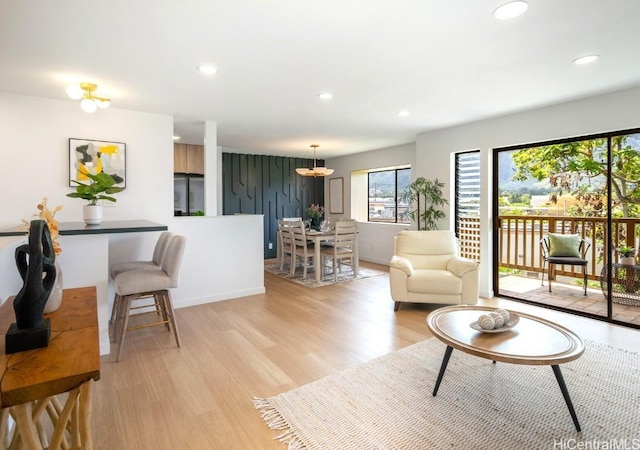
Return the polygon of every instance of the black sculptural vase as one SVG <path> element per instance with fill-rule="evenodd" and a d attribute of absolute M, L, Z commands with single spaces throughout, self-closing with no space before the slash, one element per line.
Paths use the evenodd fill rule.
<path fill-rule="evenodd" d="M 44 308 L 55 282 L 56 277 L 55 256 L 49 229 L 45 221 L 35 220 L 30 223 L 28 244 L 24 244 L 16 248 L 15 257 L 17 267 L 23 282 L 23 286 L 16 296 L 13 303 L 17 323 L 11 325 L 6 335 L 6 353 L 13 353 L 48 346 L 50 334 L 50 320 L 43 318 Z"/>

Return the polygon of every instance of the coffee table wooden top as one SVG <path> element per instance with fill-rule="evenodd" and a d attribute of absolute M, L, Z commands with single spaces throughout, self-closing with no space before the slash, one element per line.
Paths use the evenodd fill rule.
<path fill-rule="evenodd" d="M 466 306 L 462 305 L 441 308 L 434 311 L 427 316 L 427 326 L 436 338 L 455 349 L 484 358 L 509 363 L 531 365 L 559 365 L 579 358 L 584 353 L 584 344 L 578 335 L 562 326 L 544 319 L 524 313 L 516 312 L 520 318 L 519 323 L 510 330 L 499 333 L 485 333 L 474 330 L 469 326 L 482 314 L 493 311 L 497 308 L 478 306 Z"/>

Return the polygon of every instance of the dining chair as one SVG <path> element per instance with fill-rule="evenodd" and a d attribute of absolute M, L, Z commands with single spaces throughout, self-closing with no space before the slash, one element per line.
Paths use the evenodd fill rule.
<path fill-rule="evenodd" d="M 292 239 L 290 231 L 293 223 L 302 222 L 302 218 L 296 218 L 299 220 L 291 220 L 286 218 L 284 219 L 279 219 L 278 222 L 279 257 L 280 261 L 280 270 L 284 269 L 285 256 L 289 256 L 290 265 L 294 263 L 293 259 L 292 243 Z"/>
<path fill-rule="evenodd" d="M 334 228 L 334 236 L 332 242 L 332 246 L 321 248 L 321 255 L 323 262 L 322 267 L 326 270 L 326 264 L 323 263 L 328 258 L 332 258 L 334 280 L 337 281 L 338 274 L 341 270 L 342 261 L 349 258 L 354 273 L 354 277 L 357 277 L 355 259 L 357 257 L 355 249 L 357 236 L 357 222 L 354 220 L 342 220 L 335 223 Z"/>
<path fill-rule="evenodd" d="M 306 279 L 308 267 L 308 260 L 314 258 L 314 248 L 313 244 L 307 241 L 306 232 L 303 221 L 291 223 L 290 234 L 292 242 L 292 251 L 290 275 L 293 276 L 295 273 L 298 257 L 302 257 L 303 267 L 303 279 Z M 317 264 L 317 261 L 313 261 L 312 267 L 316 268 Z"/>
<path fill-rule="evenodd" d="M 171 239 L 166 250 L 160 270 L 154 269 L 140 269 L 124 272 L 117 275 L 114 281 L 115 287 L 115 298 L 114 303 L 119 305 L 115 315 L 114 327 L 115 341 L 118 342 L 116 361 L 120 361 L 126 333 L 133 330 L 154 326 L 164 325 L 170 330 L 172 329 L 178 348 L 181 344 L 173 307 L 170 290 L 178 287 L 178 281 L 186 240 L 184 236 L 174 235 Z M 147 308 L 154 305 L 133 306 L 133 301 L 154 296 L 156 304 L 161 306 L 159 320 L 152 321 L 129 327 L 130 312 L 134 309 Z M 147 314 L 157 314 L 157 310 L 143 311 L 135 315 L 138 319 Z"/>

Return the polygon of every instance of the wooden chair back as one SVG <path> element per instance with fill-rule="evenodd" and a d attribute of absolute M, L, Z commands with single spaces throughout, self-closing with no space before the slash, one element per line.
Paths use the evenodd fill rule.
<path fill-rule="evenodd" d="M 357 222 L 354 220 L 342 220 L 335 223 L 334 232 L 334 238 L 333 245 L 338 248 L 346 249 L 349 248 L 353 250 L 357 233 Z"/>

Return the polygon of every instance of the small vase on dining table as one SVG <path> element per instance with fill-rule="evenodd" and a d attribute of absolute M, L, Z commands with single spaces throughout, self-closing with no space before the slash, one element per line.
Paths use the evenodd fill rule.
<path fill-rule="evenodd" d="M 311 220 L 310 224 L 310 228 L 311 230 L 320 231 L 322 218 L 320 217 L 312 217 Z"/>

